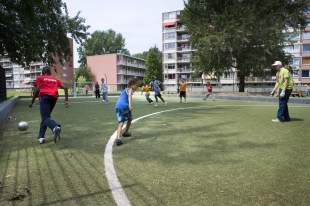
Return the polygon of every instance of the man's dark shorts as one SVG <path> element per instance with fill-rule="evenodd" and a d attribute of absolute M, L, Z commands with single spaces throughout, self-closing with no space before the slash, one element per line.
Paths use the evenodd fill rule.
<path fill-rule="evenodd" d="M 185 99 L 186 95 L 186 92 L 184 91 L 180 91 L 179 97 L 184 97 Z"/>

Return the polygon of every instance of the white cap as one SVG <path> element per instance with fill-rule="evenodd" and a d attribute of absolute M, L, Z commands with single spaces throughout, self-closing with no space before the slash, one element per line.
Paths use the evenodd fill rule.
<path fill-rule="evenodd" d="M 282 63 L 279 61 L 275 61 L 275 63 L 271 65 L 274 66 L 278 66 L 278 65 L 282 66 Z"/>

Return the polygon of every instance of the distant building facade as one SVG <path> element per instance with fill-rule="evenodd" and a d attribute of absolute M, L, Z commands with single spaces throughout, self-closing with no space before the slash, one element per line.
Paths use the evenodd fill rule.
<path fill-rule="evenodd" d="M 164 86 L 168 90 L 177 90 L 181 78 L 185 78 L 191 91 L 203 91 L 205 88 L 205 84 L 209 81 L 212 85 L 215 91 L 237 91 L 239 82 L 238 72 L 233 68 L 228 72 L 219 77 L 219 83 L 211 76 L 203 75 L 197 78 L 193 78 L 194 70 L 190 62 L 192 56 L 195 49 L 188 39 L 189 35 L 179 18 L 179 17 L 183 10 L 175 10 L 162 13 L 162 37 L 163 65 Z M 300 90 L 304 91 L 306 88 L 306 84 L 310 83 L 310 15 L 307 19 L 308 25 L 304 31 L 298 33 L 298 35 L 293 39 L 297 42 L 292 46 L 285 46 L 284 51 L 295 56 L 290 64 L 292 69 L 291 73 L 296 84 L 301 87 Z M 245 78 L 245 91 L 254 92 L 267 92 L 275 85 L 275 75 L 272 75 L 270 69 L 265 69 L 262 76 L 256 76 L 252 74 Z M 294 30 L 290 27 L 288 32 L 292 32 Z"/>
<path fill-rule="evenodd" d="M 93 82 L 96 83 L 96 82 L 101 83 L 101 78 L 105 78 L 105 83 L 107 83 L 109 91 L 121 91 L 126 88 L 129 80 L 134 77 L 138 78 L 142 81 L 145 75 L 145 60 L 120 53 L 114 53 L 112 54 L 108 54 L 91 56 L 87 56 L 87 66 L 92 73 L 93 77 Z"/>
<path fill-rule="evenodd" d="M 42 68 L 47 65 L 40 62 L 31 62 L 27 68 L 17 64 L 13 63 L 9 58 L 0 56 L 0 65 L 4 68 L 5 72 L 5 76 L 6 88 L 7 90 L 26 91 L 31 89 L 34 85 L 36 78 L 41 75 Z M 74 60 L 72 55 L 70 61 L 72 62 L 71 66 L 69 62 L 63 62 L 63 65 L 59 62 L 57 57 L 53 58 L 57 63 L 51 67 L 52 76 L 56 77 L 69 84 L 72 86 L 74 82 L 74 75 L 73 64 Z M 68 38 L 70 43 L 70 47 L 73 52 L 73 39 Z"/>

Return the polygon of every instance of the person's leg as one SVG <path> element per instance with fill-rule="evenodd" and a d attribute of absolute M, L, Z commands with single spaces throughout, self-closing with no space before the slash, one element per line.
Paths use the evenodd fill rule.
<path fill-rule="evenodd" d="M 185 103 L 187 103 L 186 98 L 186 91 L 184 94 L 184 99 Z"/>
<path fill-rule="evenodd" d="M 153 102 L 152 98 L 151 100 L 149 96 L 151 95 L 150 94 L 145 94 L 145 96 L 148 102 L 151 103 Z"/>
<path fill-rule="evenodd" d="M 109 103 L 108 96 L 107 92 L 104 92 L 104 100 L 108 102 L 106 103 Z"/>
<path fill-rule="evenodd" d="M 277 118 L 281 121 L 283 121 L 285 108 L 286 102 L 285 97 L 283 98 L 280 97 L 280 95 L 279 96 L 279 108 L 277 114 Z M 282 90 L 281 88 L 279 91 L 279 94 L 280 94 L 281 94 Z"/>
<path fill-rule="evenodd" d="M 127 134 L 129 133 L 130 125 L 131 127 L 132 117 L 130 117 L 127 122 L 126 125 L 126 127 L 124 133 Z"/>
<path fill-rule="evenodd" d="M 60 127 L 60 125 L 56 122 L 51 119 L 51 115 L 50 115 L 54 108 L 57 101 L 57 99 L 56 98 L 45 95 L 41 97 L 40 102 L 40 112 L 42 121 L 40 125 L 40 129 L 38 138 L 44 138 L 47 127 L 49 127 L 52 131 L 56 126 Z"/>
<path fill-rule="evenodd" d="M 213 94 L 213 92 L 211 92 L 210 95 L 213 100 L 215 100 L 215 98 Z"/>
<path fill-rule="evenodd" d="M 288 104 L 289 98 L 291 94 L 292 90 L 286 90 L 285 95 L 285 103 L 284 114 L 283 116 L 285 121 L 290 121 L 289 111 L 288 108 Z"/>

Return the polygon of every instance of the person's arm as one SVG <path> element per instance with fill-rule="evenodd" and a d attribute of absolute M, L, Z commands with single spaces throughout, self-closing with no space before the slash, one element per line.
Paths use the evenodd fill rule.
<path fill-rule="evenodd" d="M 129 109 L 131 112 L 132 110 L 132 88 L 129 88 L 127 91 L 128 95 Z"/>
<path fill-rule="evenodd" d="M 70 105 L 70 104 L 68 100 L 68 88 L 63 84 L 59 86 L 63 89 L 64 89 L 65 95 L 65 103 L 64 103 L 67 109 Z"/>
<path fill-rule="evenodd" d="M 40 90 L 40 86 L 38 85 L 37 85 L 34 90 L 33 96 L 31 102 L 27 105 L 31 108 L 32 107 L 34 103 L 36 98 L 37 98 L 38 95 Z"/>
<path fill-rule="evenodd" d="M 275 86 L 271 93 L 271 95 L 272 97 L 275 93 L 279 85 L 278 80 L 277 78 Z"/>

